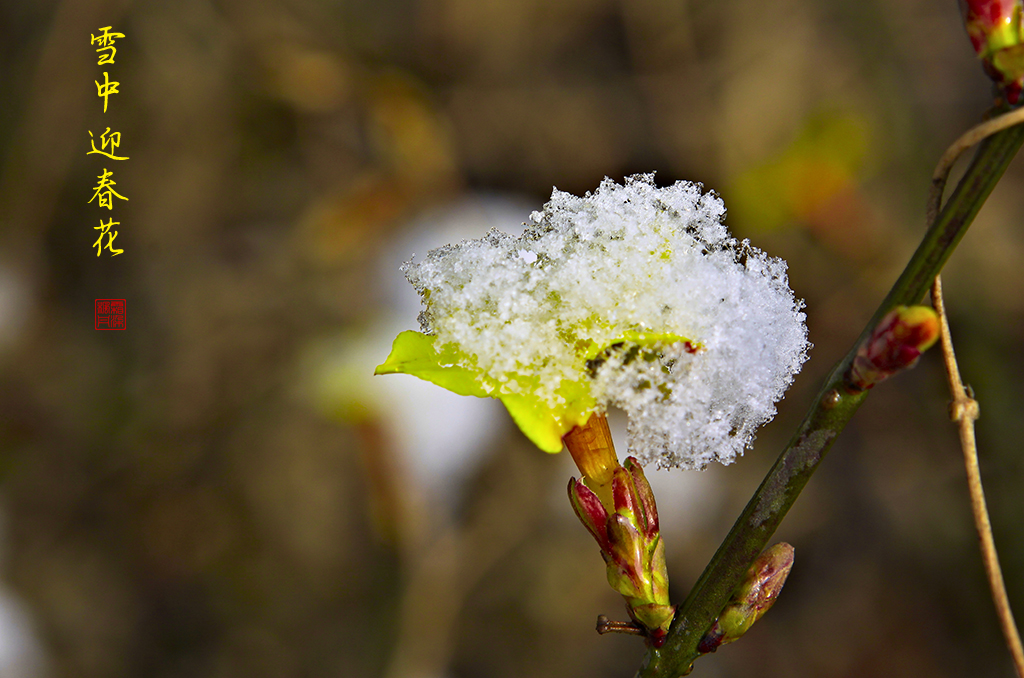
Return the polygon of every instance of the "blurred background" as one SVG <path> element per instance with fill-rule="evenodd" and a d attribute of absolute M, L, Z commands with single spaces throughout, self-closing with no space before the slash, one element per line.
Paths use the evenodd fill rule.
<path fill-rule="evenodd" d="M 807 305 L 812 357 L 752 450 L 733 467 L 654 474 L 675 601 L 681 601 L 810 403 L 819 380 L 849 347 L 917 244 L 931 169 L 946 146 L 983 115 L 993 98 L 951 0 L 780 0 L 183 0 L 176 2 L 1 0 L 0 10 L 0 473 L 0 674 L 3 678 L 344 677 L 425 678 L 632 676 L 644 651 L 640 639 L 595 634 L 595 616 L 626 617 L 622 601 L 607 585 L 597 547 L 573 515 L 564 493 L 572 462 L 534 450 L 495 403 L 453 396 L 403 375 L 371 378 L 398 330 L 415 328 L 418 300 L 398 271 L 402 261 L 449 241 L 482 236 L 492 226 L 514 233 L 556 187 L 581 194 L 608 177 L 656 170 L 658 183 L 695 180 L 723 195 L 732 232 L 790 263 L 791 285 Z M 926 355 L 917 369 L 875 389 L 777 534 L 796 547 L 796 565 L 779 603 L 743 640 L 699 661 L 694 676 L 1012 676 L 983 576 L 943 374 L 936 355 Z M 965 376 L 979 396 L 982 468 L 1012 604 L 1024 615 L 1024 428 L 1023 164 L 1017 159 L 947 268 L 947 299 Z M 127 299 L 127 331 L 96 332 L 91 315 L 95 298 Z M 109 213 L 87 203 L 105 167 L 125 198 Z M 121 33 L 114 64 L 99 66 L 89 37 L 105 25 Z M 115 258 L 91 249 L 98 217 L 118 220 Z M 118 162 L 85 153 L 106 126 L 122 134 Z M 104 115 L 94 82 L 105 70 L 121 85 Z"/>

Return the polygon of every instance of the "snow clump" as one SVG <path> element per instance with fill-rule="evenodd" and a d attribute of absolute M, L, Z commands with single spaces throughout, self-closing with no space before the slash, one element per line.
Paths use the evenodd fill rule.
<path fill-rule="evenodd" d="M 528 392 L 555 411 L 567 407 L 565 383 L 582 383 L 591 393 L 595 412 L 615 405 L 628 413 L 629 454 L 662 467 L 702 468 L 712 461 L 730 463 L 752 442 L 757 428 L 775 415 L 775 406 L 806 359 L 809 346 L 802 307 L 788 284 L 786 263 L 732 237 L 722 223 L 726 210 L 720 197 L 689 181 L 658 189 L 651 174 L 628 177 L 622 186 L 606 178 L 596 191 L 579 197 L 556 190 L 541 211 L 534 212 L 524 233 L 516 238 L 493 229 L 485 237 L 435 249 L 421 263 L 408 262 L 403 269 L 425 305 L 419 319 L 424 333 L 435 336 L 438 346 L 455 346 L 468 367 L 486 376 L 487 388 L 495 395 Z"/>

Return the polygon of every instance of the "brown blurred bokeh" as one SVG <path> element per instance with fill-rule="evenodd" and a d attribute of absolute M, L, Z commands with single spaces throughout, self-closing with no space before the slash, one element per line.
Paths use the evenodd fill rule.
<path fill-rule="evenodd" d="M 15 678 L 567 677 L 632 676 L 643 653 L 639 639 L 595 635 L 596 614 L 625 615 L 621 601 L 606 585 L 598 552 L 564 500 L 568 460 L 542 454 L 497 416 L 451 482 L 420 480 L 396 400 L 370 394 L 375 383 L 349 360 L 359 343 L 383 361 L 390 339 L 371 330 L 398 321 L 414 328 L 416 311 L 400 308 L 381 270 L 399 280 L 394 251 L 410 238 L 430 236 L 458 206 L 503 202 L 538 209 L 553 187 L 582 193 L 604 178 L 656 170 L 658 181 L 699 180 L 725 197 L 732 232 L 789 261 L 793 289 L 806 300 L 813 357 L 753 449 L 734 467 L 661 477 L 659 487 L 679 487 L 678 512 L 662 510 L 675 599 L 681 600 L 806 409 L 817 381 L 847 349 L 917 243 L 931 168 L 946 145 L 984 114 L 992 95 L 960 25 L 955 2 L 860 0 L 294 0 L 145 2 L 78 0 L 2 3 L 0 130 L 0 424 L 3 594 L 0 633 L 0 676 Z M 875 390 L 777 535 L 796 546 L 796 566 L 778 605 L 743 640 L 698 663 L 695 676 L 1011 676 L 975 545 L 961 463 L 938 360 L 928 355 L 916 370 Z M 1024 228 L 1024 164 L 1015 162 L 948 267 L 946 290 L 965 375 L 980 399 L 982 468 L 1012 604 L 1024 615 L 1024 385 Z M 99 209 L 86 203 L 104 165 L 129 201 L 114 207 L 123 255 L 98 257 L 90 248 Z M 95 332 L 91 313 L 96 298 L 127 299 L 127 332 Z M 89 36 L 108 24 L 123 33 L 114 65 L 98 67 Z M 123 162 L 87 157 L 89 133 L 121 131 Z M 92 82 L 106 69 L 122 84 L 105 115 Z"/>

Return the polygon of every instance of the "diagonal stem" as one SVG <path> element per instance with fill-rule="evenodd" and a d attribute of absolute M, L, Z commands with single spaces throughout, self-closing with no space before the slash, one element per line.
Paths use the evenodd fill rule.
<path fill-rule="evenodd" d="M 649 648 L 638 673 L 641 678 L 674 678 L 689 673 L 698 654 L 698 644 L 724 607 L 750 565 L 764 547 L 835 440 L 864 399 L 867 393 L 849 394 L 844 387 L 843 376 L 850 365 L 858 347 L 883 317 L 896 306 L 915 304 L 922 298 L 1024 141 L 1024 125 L 1018 125 L 996 133 L 982 142 L 969 168 L 944 209 L 928 230 L 914 255 L 845 358 L 839 362 L 826 379 L 803 423 L 757 490 L 680 608 L 662 649 Z"/>

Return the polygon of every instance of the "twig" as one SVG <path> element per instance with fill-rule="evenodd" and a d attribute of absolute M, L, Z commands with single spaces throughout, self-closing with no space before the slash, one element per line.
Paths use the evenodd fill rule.
<path fill-rule="evenodd" d="M 933 304 L 940 318 L 942 352 L 953 400 L 951 404 L 951 419 L 958 424 L 960 441 L 964 457 L 973 515 L 978 533 L 983 561 L 1002 630 L 1018 676 L 1024 678 L 1024 652 L 1011 609 L 998 558 L 980 475 L 974 424 L 979 415 L 978 402 L 968 394 L 962 382 L 955 356 L 941 292 L 941 278 L 936 277 L 932 290 Z"/>
<path fill-rule="evenodd" d="M 979 537 L 979 545 L 1001 628 L 1019 678 L 1024 678 L 1024 648 L 1013 616 L 999 562 L 981 480 L 974 426 L 980 411 L 977 401 L 969 395 L 963 384 L 957 363 L 942 294 L 941 276 L 936 276 L 931 293 L 933 304 L 940 319 L 940 333 L 943 357 L 952 398 L 950 417 L 958 425 L 960 441 L 965 464 L 973 516 Z M 1024 120 L 1024 109 L 1018 109 L 981 124 L 964 134 L 944 153 L 933 175 L 927 210 L 929 225 L 937 217 L 945 185 L 950 171 L 957 158 L 968 148 L 999 131 Z"/>

